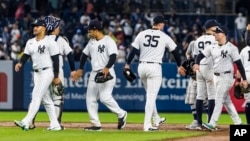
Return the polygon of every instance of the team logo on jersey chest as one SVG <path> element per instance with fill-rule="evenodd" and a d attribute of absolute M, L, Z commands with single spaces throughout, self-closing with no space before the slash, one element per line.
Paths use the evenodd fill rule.
<path fill-rule="evenodd" d="M 99 45 L 98 48 L 98 52 L 103 53 L 104 51 L 105 46 L 103 45 Z"/>
<path fill-rule="evenodd" d="M 222 50 L 221 52 L 221 56 L 222 58 L 226 58 L 228 53 L 228 51 L 226 50 Z"/>
<path fill-rule="evenodd" d="M 42 54 L 42 52 L 43 54 L 46 47 L 43 45 L 41 46 L 40 44 L 38 47 L 38 53 Z"/>

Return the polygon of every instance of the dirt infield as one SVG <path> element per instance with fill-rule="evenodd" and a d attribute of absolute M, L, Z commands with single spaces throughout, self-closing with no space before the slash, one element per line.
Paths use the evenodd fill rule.
<path fill-rule="evenodd" d="M 229 126 L 227 125 L 223 125 L 218 127 L 222 130 L 218 131 L 212 132 L 204 130 L 199 132 L 204 132 L 205 134 L 206 135 L 196 137 L 184 138 L 176 139 L 170 140 L 172 141 L 210 141 L 214 140 L 221 141 L 229 141 Z M 185 127 L 185 125 L 177 124 L 164 124 L 159 127 L 160 130 L 167 130 L 165 131 L 174 130 L 186 130 Z M 89 123 L 74 123 L 70 122 L 72 123 L 63 123 L 63 124 L 66 129 L 69 128 L 80 128 L 80 129 L 92 125 Z M 143 125 L 141 124 L 130 124 L 128 123 L 125 128 L 124 130 L 141 130 L 143 129 Z M 117 124 L 111 123 L 103 123 L 102 126 L 103 130 L 113 130 L 117 128 Z M 15 126 L 14 122 L 0 122 L 0 126 L 11 127 Z M 48 127 L 49 123 L 47 122 L 36 122 L 36 126 L 39 127 Z M 165 141 L 170 141 L 169 139 Z"/>

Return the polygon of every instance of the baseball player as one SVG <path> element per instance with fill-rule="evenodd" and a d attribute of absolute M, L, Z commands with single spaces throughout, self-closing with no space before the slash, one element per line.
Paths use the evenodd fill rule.
<path fill-rule="evenodd" d="M 234 69 L 233 64 L 235 63 L 237 66 L 240 73 L 242 77 L 243 81 L 241 82 L 244 88 L 247 88 L 248 84 L 246 77 L 245 70 L 242 64 L 239 53 L 238 48 L 227 40 L 227 34 L 228 34 L 227 30 L 225 26 L 217 26 L 215 32 L 215 40 L 218 41 L 218 44 L 213 44 L 209 46 L 206 47 L 196 58 L 196 63 L 198 63 L 194 65 L 194 70 L 199 70 L 199 65 L 201 61 L 204 57 L 209 57 L 211 56 L 213 61 L 214 79 L 216 93 L 215 98 L 215 105 L 213 113 L 209 123 L 203 123 L 204 127 L 210 130 L 216 130 L 217 123 L 222 111 L 222 107 L 224 106 L 227 111 L 230 115 L 234 123 L 234 124 L 239 125 L 237 124 L 242 124 L 242 122 L 240 118 L 230 97 L 229 91 L 233 85 L 234 83 Z"/>
<path fill-rule="evenodd" d="M 83 50 L 81 56 L 79 69 L 77 71 L 76 79 L 82 75 L 84 65 L 88 57 L 90 57 L 91 64 L 92 68 L 89 79 L 88 84 L 87 90 L 86 99 L 87 108 L 90 120 L 93 126 L 84 128 L 84 130 L 89 130 L 98 131 L 102 130 L 100 121 L 98 115 L 98 99 L 114 113 L 118 116 L 118 124 L 117 129 L 123 129 L 126 124 L 127 112 L 119 107 L 118 103 L 115 100 L 112 95 L 112 92 L 115 85 L 116 79 L 115 71 L 114 70 L 114 66 L 118 52 L 117 47 L 114 41 L 110 36 L 104 35 L 102 31 L 103 29 L 102 24 L 96 20 L 92 20 L 87 27 L 88 33 L 91 38 L 86 46 Z M 114 78 L 103 83 L 95 83 L 94 79 L 96 75 L 100 71 L 106 76 L 110 73 Z"/>
<path fill-rule="evenodd" d="M 131 44 L 133 48 L 129 54 L 126 63 L 124 67 L 130 69 L 130 65 L 136 53 L 140 51 L 139 60 L 138 73 L 141 80 L 145 88 L 146 92 L 146 101 L 145 110 L 144 125 L 143 127 L 144 131 L 153 131 L 158 130 L 158 127 L 154 127 L 151 122 L 153 114 L 154 116 L 156 112 L 157 114 L 156 100 L 159 90 L 161 86 L 162 78 L 162 68 L 161 66 L 162 62 L 162 58 L 164 54 L 166 48 L 168 48 L 170 52 L 172 52 L 177 62 L 178 68 L 178 72 L 185 76 L 185 69 L 181 65 L 181 60 L 177 52 L 176 48 L 177 46 L 173 40 L 166 34 L 161 30 L 163 30 L 165 21 L 163 16 L 156 16 L 154 19 L 154 23 L 152 29 L 148 29 L 143 31 L 138 34 L 132 44 Z M 158 117 L 159 121 L 163 122 L 160 117 Z"/>
<path fill-rule="evenodd" d="M 199 127 L 197 120 L 196 107 L 195 102 L 196 104 L 197 88 L 196 74 L 193 74 L 195 75 L 189 77 L 189 81 L 188 86 L 186 91 L 185 104 L 189 104 L 191 109 L 192 114 L 194 119 L 191 124 L 186 126 L 186 129 L 194 130 L 199 129 L 200 125 Z M 190 42 L 188 47 L 186 51 L 186 57 L 187 59 L 191 58 L 195 58 L 194 52 L 195 46 L 195 40 L 194 40 Z M 207 102 L 205 102 L 204 107 L 206 110 L 207 108 Z"/>
<path fill-rule="evenodd" d="M 198 126 L 195 128 L 200 129 L 202 129 L 202 120 L 203 106 L 204 102 L 208 99 L 208 123 L 210 119 L 213 112 L 214 107 L 215 103 L 215 90 L 213 76 L 212 57 L 207 57 L 203 59 L 202 58 L 200 65 L 200 70 L 196 72 L 197 86 L 196 108 Z M 216 28 L 219 24 L 216 20 L 212 19 L 206 21 L 204 26 L 205 28 L 205 34 L 201 36 L 196 40 L 195 45 L 194 53 L 196 57 L 201 52 L 209 45 L 218 44 L 213 35 Z"/>
<path fill-rule="evenodd" d="M 15 65 L 15 71 L 18 72 L 28 59 L 31 58 L 33 65 L 32 65 L 34 72 L 34 88 L 33 88 L 31 101 L 27 115 L 20 121 L 14 120 L 15 124 L 20 127 L 24 130 L 29 130 L 29 126 L 39 109 L 41 102 L 43 103 L 46 110 L 48 114 L 50 121 L 50 127 L 46 130 L 60 130 L 62 129 L 58 121 L 56 116 L 55 109 L 52 99 L 49 93 L 49 87 L 51 83 L 58 84 L 61 82 L 60 78 L 58 77 L 59 71 L 59 49 L 57 43 L 49 38 L 46 34 L 46 25 L 44 19 L 37 19 L 33 24 L 32 22 L 34 38 L 28 40 L 25 47 L 23 56 L 21 58 L 20 62 Z"/>
<path fill-rule="evenodd" d="M 247 80 L 249 84 L 250 82 L 250 63 L 249 59 L 250 60 L 249 56 L 250 48 L 250 24 L 247 25 L 247 29 L 246 44 L 247 46 L 242 49 L 240 53 L 241 60 L 243 65 L 245 69 Z M 246 102 L 245 109 L 245 113 L 247 124 L 250 124 L 250 92 L 248 93 L 244 93 L 244 97 Z M 241 81 L 241 77 L 239 71 L 237 71 L 237 80 L 235 85 L 238 85 Z"/>
<path fill-rule="evenodd" d="M 61 19 L 51 16 L 46 16 L 45 19 L 46 26 L 47 30 L 47 34 L 49 34 L 48 38 L 49 37 L 52 40 L 56 41 L 59 47 L 59 53 L 60 51 L 59 60 L 59 77 L 61 81 L 62 79 L 62 83 L 64 86 L 64 73 L 63 69 L 64 57 L 67 56 L 67 57 L 71 71 L 72 78 L 75 72 L 75 67 L 73 53 L 72 49 L 69 45 L 69 43 L 67 37 L 60 35 L 59 36 L 60 30 L 60 26 L 59 28 L 60 20 Z M 60 124 L 61 124 L 61 122 L 63 107 L 64 100 L 64 96 L 62 95 L 56 95 L 51 92 L 51 94 L 53 102 L 55 107 L 57 118 Z M 32 125 L 30 127 L 30 129 L 36 128 L 34 122 L 35 118 L 34 117 Z M 61 125 L 62 127 L 63 129 L 63 126 Z"/>

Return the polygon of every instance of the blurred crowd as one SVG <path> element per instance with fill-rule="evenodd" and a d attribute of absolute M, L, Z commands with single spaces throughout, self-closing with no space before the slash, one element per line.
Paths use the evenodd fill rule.
<path fill-rule="evenodd" d="M 199 15 L 190 20 L 187 18 L 178 16 L 175 9 L 179 9 L 186 10 L 195 14 L 208 13 L 214 12 L 214 1 L 210 0 L 193 0 L 189 3 L 185 0 L 184 1 L 176 0 L 163 1 L 161 0 L 144 1 L 140 0 L 126 0 L 122 1 L 114 0 L 74 0 L 70 1 L 66 0 L 56 0 L 60 2 L 56 8 L 48 0 L 40 1 L 36 1 L 37 8 L 35 12 L 29 0 L 21 0 L 17 1 L 13 0 L 0 0 L 0 60 L 19 60 L 27 40 L 32 37 L 32 28 L 30 25 L 34 19 L 48 15 L 52 15 L 61 18 L 61 34 L 65 35 L 69 40 L 70 45 L 74 49 L 75 61 L 79 61 L 81 52 L 88 40 L 87 32 L 84 28 L 91 20 L 96 19 L 102 21 L 104 28 L 104 32 L 112 37 L 116 41 L 119 53 L 117 62 L 125 62 L 125 58 L 130 48 L 130 44 L 139 32 L 146 29 L 151 28 L 152 20 L 155 15 L 163 14 L 168 21 L 165 27 L 164 32 L 173 38 L 178 45 L 179 53 L 184 60 L 186 49 L 190 41 L 203 34 L 203 23 L 209 16 L 205 18 Z M 163 59 L 164 62 L 170 62 L 174 61 L 172 56 L 166 50 L 166 54 Z M 164 9 L 168 9 L 169 14 L 165 14 Z M 234 42 L 233 34 L 230 38 Z M 144 10 L 148 8 L 149 6 L 150 10 Z"/>

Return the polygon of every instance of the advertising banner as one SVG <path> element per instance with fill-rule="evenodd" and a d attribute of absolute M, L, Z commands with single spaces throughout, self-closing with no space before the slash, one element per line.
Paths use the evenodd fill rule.
<path fill-rule="evenodd" d="M 13 89 L 13 65 L 12 61 L 0 61 L 0 109 L 12 109 L 13 107 Z"/>
<path fill-rule="evenodd" d="M 188 111 L 190 110 L 189 106 L 184 104 L 185 95 L 188 82 L 188 78 L 182 77 L 177 74 L 177 68 L 175 64 L 163 64 L 163 79 L 161 88 L 159 94 L 157 98 L 157 106 L 159 111 Z M 115 65 L 115 69 L 117 78 L 115 87 L 113 91 L 113 95 L 116 100 L 121 107 L 127 110 L 136 111 L 144 111 L 146 97 L 145 96 L 145 91 L 141 81 L 138 79 L 132 83 L 126 80 L 122 73 L 124 65 L 125 64 L 121 63 Z M 91 65 L 88 63 L 85 65 L 83 77 L 78 82 L 74 82 L 69 78 L 70 70 L 66 62 L 64 67 L 65 73 L 65 85 L 64 110 L 86 110 L 86 92 L 88 81 L 89 73 L 90 75 Z M 33 87 L 33 74 L 31 66 L 31 63 L 26 63 L 24 69 L 24 108 L 27 109 L 29 104 Z M 137 74 L 137 68 L 139 64 L 135 63 L 131 65 L 131 69 Z M 104 111 L 108 110 L 101 102 L 98 109 Z M 79 63 L 76 63 L 77 68 L 78 67 Z"/>
<path fill-rule="evenodd" d="M 159 111 L 187 112 L 190 112 L 190 106 L 185 104 L 184 101 L 185 101 L 186 89 L 188 85 L 188 78 L 186 78 L 177 74 L 177 67 L 175 63 L 162 63 L 163 79 L 160 91 L 159 92 L 156 103 Z M 116 84 L 113 93 L 114 98 L 115 98 L 120 106 L 125 109 L 131 111 L 144 111 L 145 103 L 146 100 L 144 87 L 138 77 L 135 82 L 131 83 L 124 78 L 122 72 L 124 65 L 123 63 L 118 63 L 115 65 L 116 77 L 117 75 Z M 74 110 L 79 111 L 86 111 L 86 93 L 91 66 L 89 62 L 85 64 L 83 77 L 77 82 L 73 82 L 69 77 L 70 73 L 70 69 L 67 62 L 65 62 L 64 70 L 65 72 L 65 89 L 64 106 L 64 110 L 72 111 Z M 27 109 L 30 101 L 30 96 L 32 91 L 33 85 L 33 80 L 32 82 L 33 75 L 31 63 L 26 63 L 24 69 L 24 108 Z M 244 101 L 240 101 L 233 99 L 238 111 L 241 112 L 243 111 L 242 105 Z M 131 64 L 131 69 L 138 75 L 137 71 L 138 63 Z M 108 109 L 101 103 L 99 103 L 99 111 L 108 111 Z M 80 66 L 76 62 L 76 67 Z"/>

